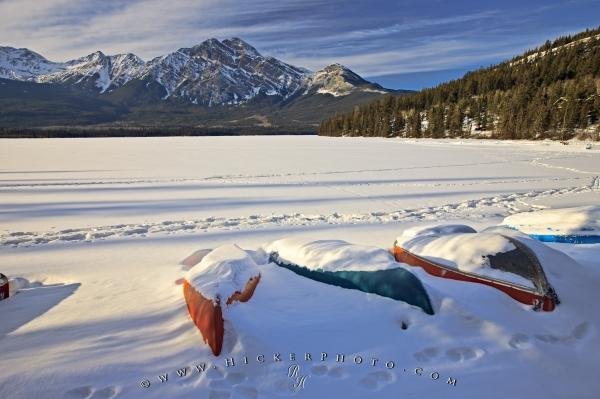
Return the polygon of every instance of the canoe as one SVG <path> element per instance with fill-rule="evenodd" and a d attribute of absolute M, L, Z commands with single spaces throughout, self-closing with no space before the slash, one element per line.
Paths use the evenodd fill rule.
<path fill-rule="evenodd" d="M 532 306 L 534 310 L 553 311 L 560 302 L 556 293 L 547 280 L 541 264 L 533 252 L 525 245 L 516 239 L 502 235 L 517 248 L 504 254 L 499 254 L 488 256 L 495 262 L 494 269 L 520 273 L 524 276 L 528 276 L 532 280 L 532 285 L 528 286 L 499 278 L 495 278 L 477 273 L 466 271 L 434 260 L 429 257 L 420 256 L 412 252 L 398 243 L 394 243 L 393 253 L 396 260 L 409 265 L 423 268 L 428 274 L 439 277 L 456 280 L 477 283 L 489 286 L 499 290 L 521 303 Z M 514 258 L 519 259 L 516 263 Z"/>
<path fill-rule="evenodd" d="M 196 252 L 181 263 L 188 267 L 193 266 L 183 280 L 183 294 L 189 314 L 193 322 L 200 332 L 204 341 L 210 348 L 213 354 L 217 356 L 221 354 L 225 332 L 223 315 L 225 309 L 236 302 L 246 302 L 251 299 L 260 280 L 260 274 L 254 275 L 247 279 L 245 285 L 225 294 L 221 292 L 217 294 L 211 290 L 211 284 L 217 287 L 221 284 L 227 287 L 228 279 L 235 275 L 234 280 L 242 274 L 236 272 L 236 266 L 233 262 L 229 262 L 225 259 L 228 253 L 252 266 L 253 264 L 245 252 L 236 246 L 224 246 L 218 248 L 214 251 L 204 250 Z M 214 256 L 203 263 L 204 257 Z"/>
<path fill-rule="evenodd" d="M 597 205 L 593 206 L 585 206 L 564 208 L 546 209 L 530 212 L 517 213 L 509 216 L 504 219 L 501 225 L 523 233 L 535 239 L 543 242 L 575 244 L 595 244 L 600 243 L 600 206 Z"/>
<path fill-rule="evenodd" d="M 205 342 L 211 349 L 211 350 L 216 357 L 221 353 L 225 329 L 224 328 L 223 310 L 220 301 L 211 300 L 205 297 L 192 286 L 188 280 L 184 280 L 183 287 L 183 292 L 189 314 L 193 322 L 200 331 Z M 260 279 L 260 276 L 249 279 L 243 292 L 237 291 L 227 299 L 226 305 L 230 305 L 236 301 L 243 302 L 247 302 L 252 296 Z"/>
<path fill-rule="evenodd" d="M 428 293 L 418 277 L 407 268 L 397 263 L 388 251 L 381 248 L 357 245 L 340 240 L 312 240 L 308 238 L 296 237 L 289 237 L 265 244 L 263 249 L 269 256 L 269 262 L 289 270 L 302 277 L 311 279 L 318 282 L 386 297 L 421 308 L 426 314 L 433 315 L 434 311 Z"/>

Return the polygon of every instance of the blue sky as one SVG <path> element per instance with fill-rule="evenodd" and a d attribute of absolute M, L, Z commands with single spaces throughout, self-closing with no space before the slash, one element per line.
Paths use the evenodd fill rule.
<path fill-rule="evenodd" d="M 399 1 L 301 0 L 199 0 L 122 0 L 100 1 L 65 0 L 0 0 L 0 45 L 31 48 L 52 60 L 62 61 L 100 50 L 108 54 L 132 52 L 146 59 L 199 43 L 208 38 L 240 37 L 255 46 L 261 53 L 273 56 L 295 65 L 315 70 L 335 62 L 342 63 L 363 76 L 387 87 L 417 89 L 462 76 L 466 71 L 498 62 L 559 36 L 599 26 L 600 0 L 542 1 L 535 0 L 473 1 L 405 0 Z"/>

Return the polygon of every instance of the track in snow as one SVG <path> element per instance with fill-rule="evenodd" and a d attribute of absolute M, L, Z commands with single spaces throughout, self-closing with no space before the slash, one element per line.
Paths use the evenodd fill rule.
<path fill-rule="evenodd" d="M 590 184 L 576 187 L 523 192 L 469 200 L 439 206 L 400 210 L 391 212 L 373 212 L 358 214 L 347 214 L 333 213 L 328 215 L 295 213 L 266 215 L 252 215 L 245 217 L 211 217 L 195 220 L 169 220 L 155 223 L 125 224 L 42 232 L 12 232 L 0 234 L 0 246 L 28 246 L 52 243 L 85 242 L 123 237 L 202 232 L 225 230 L 235 230 L 282 226 L 306 226 L 356 224 L 407 222 L 425 220 L 451 219 L 458 218 L 472 220 L 479 220 L 490 217 L 503 217 L 513 213 L 531 210 L 540 207 L 529 203 L 528 200 L 587 192 L 597 190 L 600 180 L 598 176 L 594 176 Z"/>

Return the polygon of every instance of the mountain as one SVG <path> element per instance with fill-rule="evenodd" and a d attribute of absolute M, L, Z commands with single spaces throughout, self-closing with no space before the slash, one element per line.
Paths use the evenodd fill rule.
<path fill-rule="evenodd" d="M 320 127 L 320 135 L 339 136 L 430 137 L 489 137 L 511 139 L 568 139 L 575 136 L 600 140 L 600 27 L 574 35 L 562 37 L 500 64 L 468 73 L 460 79 L 442 84 L 434 88 L 423 90 L 411 96 L 386 96 L 356 108 L 352 112 L 335 115 L 324 121 Z"/>
<path fill-rule="evenodd" d="M 0 78 L 11 79 L 23 81 L 34 80 L 39 76 L 46 74 L 50 74 L 56 71 L 60 68 L 60 64 L 51 62 L 47 60 L 42 56 L 34 52 L 27 49 L 17 49 L 10 47 L 0 47 Z"/>
<path fill-rule="evenodd" d="M 371 92 L 383 94 L 390 92 L 377 84 L 374 84 L 365 80 L 349 69 L 339 64 L 332 64 L 323 69 L 316 72 L 312 77 L 309 91 L 315 92 L 321 94 L 329 94 L 338 97 L 350 94 L 354 91 L 359 90 L 365 92 Z"/>
<path fill-rule="evenodd" d="M 210 39 L 190 48 L 181 48 L 171 53 L 146 61 L 131 53 L 108 56 L 99 51 L 77 59 L 65 62 L 53 62 L 30 50 L 0 46 L 0 127 L 24 127 L 74 126 L 114 127 L 171 127 L 192 126 L 196 128 L 233 130 L 237 129 L 258 128 L 286 131 L 316 131 L 319 121 L 330 113 L 349 110 L 358 103 L 376 98 L 382 94 L 408 92 L 390 90 L 369 82 L 342 65 L 334 64 L 313 73 L 259 53 L 253 46 L 238 38 L 224 40 Z M 56 116 L 49 110 L 57 107 L 63 111 Z"/>
<path fill-rule="evenodd" d="M 50 62 L 42 56 L 27 49 L 17 49 L 9 47 L 0 47 L 0 78 L 41 83 L 57 83 L 84 86 L 92 84 L 101 93 L 105 91 L 111 86 L 120 87 L 140 73 L 145 62 L 133 54 L 122 54 L 108 57 L 99 51 L 83 57 L 63 63 Z"/>

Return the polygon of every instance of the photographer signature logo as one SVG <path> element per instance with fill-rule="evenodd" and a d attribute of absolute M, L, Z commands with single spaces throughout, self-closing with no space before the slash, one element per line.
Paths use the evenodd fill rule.
<path fill-rule="evenodd" d="M 276 390 L 287 389 L 291 392 L 298 392 L 305 389 L 307 381 L 311 374 L 306 372 L 306 367 L 312 367 L 317 376 L 338 372 L 341 366 L 357 368 L 362 368 L 364 372 L 368 372 L 366 368 L 371 369 L 376 368 L 380 369 L 369 373 L 359 384 L 373 384 L 373 377 L 368 377 L 374 373 L 385 373 L 390 383 L 395 381 L 394 375 L 413 375 L 419 378 L 445 383 L 451 387 L 456 387 L 457 379 L 451 375 L 442 376 L 436 369 L 427 370 L 422 367 L 397 367 L 395 360 L 382 359 L 372 356 L 368 358 L 360 353 L 349 355 L 340 352 L 331 357 L 325 352 L 321 352 L 319 356 L 314 356 L 309 351 L 299 355 L 293 352 L 286 354 L 274 352 L 271 356 L 260 353 L 254 356 L 242 355 L 220 359 L 220 364 L 208 362 L 201 362 L 185 365 L 179 368 L 164 371 L 149 378 L 143 378 L 137 385 L 142 389 L 149 389 L 157 384 L 162 385 L 181 380 L 185 381 L 191 377 L 199 377 L 206 374 L 209 384 L 213 378 L 217 380 L 222 379 L 224 375 L 241 375 L 244 379 L 248 378 L 243 370 L 255 366 L 280 364 L 282 368 L 277 368 L 276 373 L 280 376 L 271 382 Z M 314 368 L 317 361 L 321 366 Z M 264 371 L 269 374 L 270 368 Z M 226 376 L 225 381 L 230 380 Z M 286 372 L 285 378 L 282 373 Z"/>
<path fill-rule="evenodd" d="M 308 375 L 300 375 L 300 368 L 298 364 L 291 364 L 288 369 L 288 378 L 292 380 L 293 385 L 292 386 L 293 390 L 299 391 L 305 388 L 305 384 L 308 377 Z"/>

